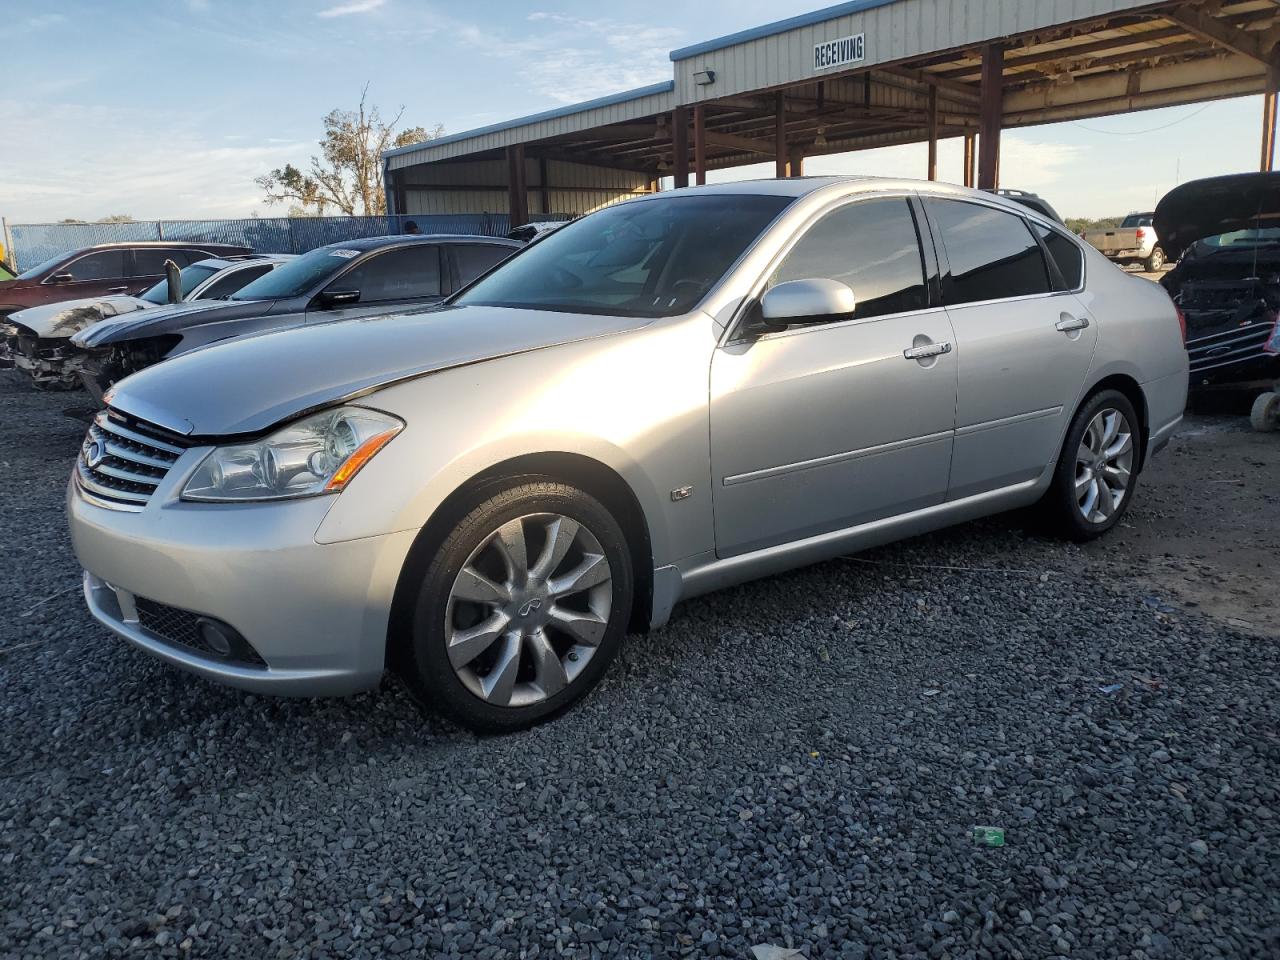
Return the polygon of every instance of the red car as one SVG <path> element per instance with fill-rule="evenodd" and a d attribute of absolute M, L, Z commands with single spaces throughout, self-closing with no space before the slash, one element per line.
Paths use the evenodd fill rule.
<path fill-rule="evenodd" d="M 61 254 L 19 274 L 15 279 L 0 281 L 0 319 L 19 309 L 65 300 L 114 294 L 139 294 L 163 278 L 165 260 L 172 260 L 181 268 L 206 258 L 242 255 L 253 252 L 249 247 L 218 243 L 160 241 L 100 244 Z"/>

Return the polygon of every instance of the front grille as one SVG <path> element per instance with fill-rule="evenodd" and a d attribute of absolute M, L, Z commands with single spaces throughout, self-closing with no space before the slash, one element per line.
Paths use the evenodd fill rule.
<path fill-rule="evenodd" d="M 77 479 L 84 490 L 107 505 L 126 510 L 142 510 L 161 481 L 185 449 L 180 439 L 160 439 L 141 425 L 126 426 L 104 411 L 96 415 L 83 444 L 77 462 Z"/>
<path fill-rule="evenodd" d="M 206 643 L 199 628 L 201 620 L 206 619 L 195 613 L 144 598 L 135 596 L 135 602 L 139 624 L 156 638 L 173 645 L 185 648 L 203 656 L 255 666 L 265 666 L 265 661 L 248 642 L 227 627 L 224 632 L 232 640 L 230 653 L 219 653 Z"/>
<path fill-rule="evenodd" d="M 1270 340 L 1274 329 L 1273 322 L 1266 322 L 1249 324 L 1202 337 L 1190 336 L 1186 342 L 1192 374 L 1215 368 L 1258 358 L 1264 355 L 1264 348 Z"/>

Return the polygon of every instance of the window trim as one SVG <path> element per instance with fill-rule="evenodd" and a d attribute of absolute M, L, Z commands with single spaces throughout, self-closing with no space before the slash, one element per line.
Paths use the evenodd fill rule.
<path fill-rule="evenodd" d="M 1044 258 L 1050 289 L 1043 293 L 1034 293 L 953 304 L 941 303 L 944 308 L 950 310 L 990 304 L 1015 302 L 1033 299 L 1069 295 L 1083 290 L 1084 274 L 1082 270 L 1082 286 L 1076 291 L 1055 289 L 1054 277 L 1057 267 L 1031 223 L 1032 219 L 1020 210 L 1014 210 L 1002 203 L 991 202 L 986 198 L 928 192 L 920 192 L 921 200 L 934 199 L 988 207 L 1022 220 Z M 939 276 L 949 275 L 951 263 L 944 242 L 938 240 L 941 230 L 928 212 L 928 203 L 922 203 L 939 251 Z M 1052 226 L 1044 217 L 1035 217 L 1047 225 Z M 1034 211 L 1027 210 L 1028 215 Z"/>
<path fill-rule="evenodd" d="M 913 200 L 916 192 L 902 189 L 849 193 L 834 198 L 813 212 L 792 234 L 753 282 L 737 307 L 717 345 L 717 349 L 740 343 L 774 340 L 796 335 L 924 314 L 941 309 L 941 304 L 934 300 L 933 278 L 929 273 L 931 265 L 937 271 L 939 263 L 935 258 L 931 264 L 921 231 L 921 219 Z M 845 320 L 768 332 L 749 336 L 742 332 L 751 309 L 759 301 L 765 284 L 799 242 L 820 220 L 842 208 L 858 203 L 885 199 L 905 199 L 914 220 L 928 304 L 924 308 L 861 318 L 855 316 Z"/>
<path fill-rule="evenodd" d="M 69 271 L 72 266 L 84 259 L 103 253 L 120 251 L 126 274 L 119 277 L 106 277 L 79 279 L 72 279 L 71 283 L 92 283 L 118 280 L 124 283 L 139 279 L 132 274 L 133 257 L 131 248 L 123 248 L 107 247 L 94 250 L 89 250 L 71 258 L 53 269 L 44 279 L 40 281 L 41 285 L 53 283 L 53 277 Z"/>
<path fill-rule="evenodd" d="M 1080 239 L 1073 234 L 1045 218 L 1040 218 L 1039 221 L 1050 230 L 1071 241 L 1080 257 L 1081 265 L 1080 275 L 1081 279 L 1079 285 L 1073 288 L 1068 288 L 1065 283 L 1065 277 L 1061 275 L 1060 268 L 1048 249 L 1047 244 L 1034 228 L 1038 221 L 1032 218 L 1026 218 L 1031 222 L 1033 229 L 1033 234 L 1040 243 L 1045 254 L 1047 261 L 1058 275 L 1063 284 L 1062 290 L 1054 292 L 1077 294 L 1083 292 L 1087 286 L 1088 260 Z"/>

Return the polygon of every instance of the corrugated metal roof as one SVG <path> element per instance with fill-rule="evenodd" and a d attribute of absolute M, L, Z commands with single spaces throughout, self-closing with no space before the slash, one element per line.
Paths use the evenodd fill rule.
<path fill-rule="evenodd" d="M 895 3 L 900 0 L 849 0 L 843 3 L 695 44 L 671 51 L 670 58 L 673 62 L 682 60 L 706 53 L 825 21 L 837 17 L 860 12 Z"/>

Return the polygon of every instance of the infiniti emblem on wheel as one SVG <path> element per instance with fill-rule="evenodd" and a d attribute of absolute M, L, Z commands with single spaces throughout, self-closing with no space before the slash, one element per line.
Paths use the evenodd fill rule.
<path fill-rule="evenodd" d="M 86 464 L 91 468 L 95 468 L 100 465 L 106 456 L 106 452 L 105 445 L 99 440 L 93 440 L 87 448 L 85 456 Z"/>
<path fill-rule="evenodd" d="M 533 598 L 521 605 L 518 610 L 519 617 L 527 617 L 541 608 L 542 604 L 542 600 L 538 598 Z"/>

